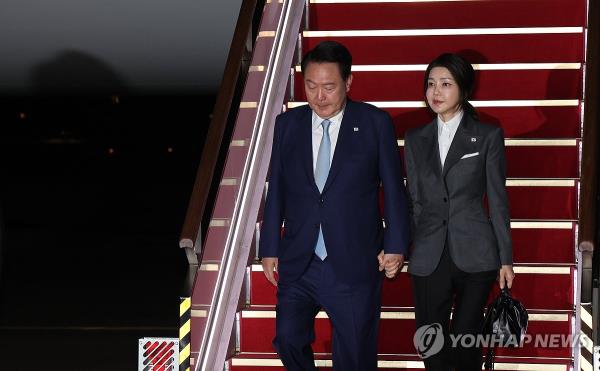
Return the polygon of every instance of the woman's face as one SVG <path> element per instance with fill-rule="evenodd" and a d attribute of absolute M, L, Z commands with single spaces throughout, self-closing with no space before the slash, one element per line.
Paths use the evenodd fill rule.
<path fill-rule="evenodd" d="M 428 79 L 428 83 L 426 91 L 426 98 L 429 105 L 434 112 L 440 116 L 445 123 L 456 114 L 460 107 L 460 91 L 458 85 L 447 68 L 443 67 L 434 67 L 430 72 Z"/>

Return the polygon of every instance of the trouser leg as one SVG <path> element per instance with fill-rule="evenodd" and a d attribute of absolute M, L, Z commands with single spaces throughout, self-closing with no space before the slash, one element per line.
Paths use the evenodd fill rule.
<path fill-rule="evenodd" d="M 455 288 L 455 307 L 452 322 L 452 332 L 455 339 L 468 335 L 464 341 L 456 341 L 455 347 L 453 347 L 453 358 L 456 366 L 456 370 L 465 371 L 480 371 L 482 363 L 482 354 L 481 343 L 477 341 L 477 335 L 481 334 L 484 309 L 492 286 L 496 279 L 497 271 L 488 271 L 472 273 L 463 272 L 456 268 L 453 281 Z"/>
<path fill-rule="evenodd" d="M 333 370 L 338 371 L 377 371 L 377 339 L 380 316 L 381 286 L 381 280 L 377 278 L 377 282 L 361 285 L 345 292 L 335 292 L 323 297 L 322 303 L 331 320 L 333 329 L 332 347 L 333 359 Z"/>
<path fill-rule="evenodd" d="M 451 279 L 451 262 L 446 248 L 436 269 L 430 276 L 412 276 L 413 292 L 415 303 L 415 315 L 417 330 L 417 339 L 426 370 L 431 371 L 447 371 L 451 370 L 449 329 L 449 321 L 453 298 Z"/>
<path fill-rule="evenodd" d="M 314 355 L 311 345 L 315 338 L 314 319 L 320 308 L 315 296 L 315 288 L 312 282 L 314 278 L 319 276 L 319 267 L 312 263 L 300 280 L 289 284 L 279 284 L 277 293 L 278 301 L 276 309 L 276 335 L 273 344 L 287 370 L 292 371 L 306 371 L 317 370 L 314 363 Z"/>

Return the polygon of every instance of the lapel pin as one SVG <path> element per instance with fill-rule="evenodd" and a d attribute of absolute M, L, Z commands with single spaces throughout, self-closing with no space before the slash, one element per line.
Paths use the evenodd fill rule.
<path fill-rule="evenodd" d="M 354 132 L 358 132 L 359 130 L 359 128 L 357 127 L 355 127 L 353 128 Z"/>
<path fill-rule="evenodd" d="M 472 137 L 471 140 L 471 142 L 475 142 L 478 140 L 474 137 Z"/>

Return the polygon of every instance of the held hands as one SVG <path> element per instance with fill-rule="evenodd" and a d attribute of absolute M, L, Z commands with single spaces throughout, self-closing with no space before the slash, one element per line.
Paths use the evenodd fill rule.
<path fill-rule="evenodd" d="M 385 270 L 386 277 L 391 278 L 395 277 L 404 263 L 404 256 L 401 254 L 384 254 L 383 250 L 378 254 L 379 271 Z M 278 267 L 278 258 L 274 257 L 264 257 L 262 260 L 262 265 L 265 276 L 269 282 L 275 286 L 277 286 L 277 279 L 276 274 Z"/>
<path fill-rule="evenodd" d="M 278 258 L 274 257 L 265 257 L 263 258 L 262 259 L 262 265 L 264 273 L 268 281 L 275 286 L 277 286 L 277 282 L 276 273 L 275 273 L 278 269 Z"/>
<path fill-rule="evenodd" d="M 500 288 L 502 289 L 506 286 L 510 289 L 512 286 L 513 281 L 515 277 L 515 273 L 514 273 L 512 265 L 502 265 L 501 269 L 499 270 L 498 279 Z"/>
<path fill-rule="evenodd" d="M 402 266 L 404 262 L 404 256 L 401 254 L 385 254 L 383 250 L 378 254 L 379 271 L 383 271 L 385 268 L 385 274 L 387 278 L 394 278 L 399 271 Z"/>

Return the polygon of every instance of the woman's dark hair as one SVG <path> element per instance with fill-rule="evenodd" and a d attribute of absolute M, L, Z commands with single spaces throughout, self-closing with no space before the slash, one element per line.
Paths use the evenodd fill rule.
<path fill-rule="evenodd" d="M 473 91 L 475 79 L 475 73 L 472 65 L 459 55 L 450 53 L 444 53 L 433 60 L 427 67 L 424 78 L 424 92 L 426 92 L 428 87 L 428 81 L 431 70 L 436 67 L 442 67 L 447 68 L 457 84 L 460 92 L 460 108 L 464 110 L 464 112 L 477 119 L 478 116 L 476 110 L 468 101 L 471 98 Z"/>
<path fill-rule="evenodd" d="M 301 62 L 301 69 L 303 74 L 305 73 L 307 65 L 310 63 L 337 63 L 343 80 L 346 82 L 351 73 L 352 57 L 346 46 L 334 41 L 323 41 L 317 45 L 311 50 L 306 53 Z"/>

